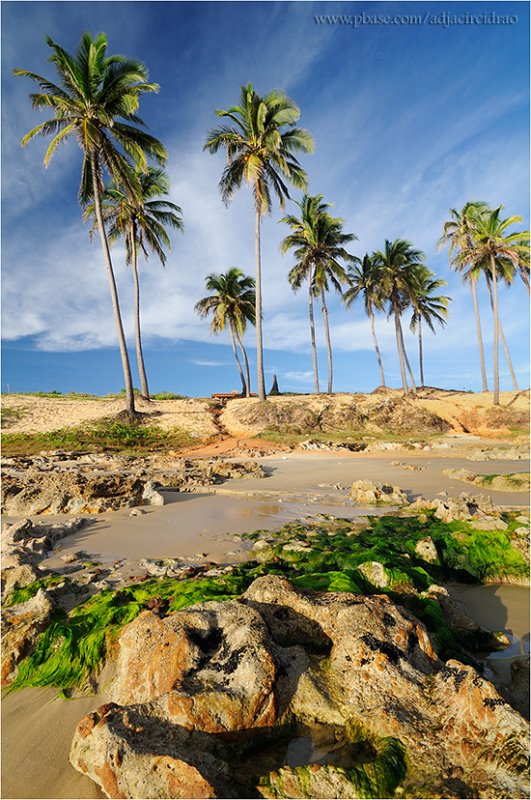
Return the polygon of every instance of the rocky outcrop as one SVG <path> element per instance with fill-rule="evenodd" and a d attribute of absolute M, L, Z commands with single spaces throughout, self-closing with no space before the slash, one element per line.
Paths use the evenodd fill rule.
<path fill-rule="evenodd" d="M 2 511 L 13 516 L 55 513 L 96 513 L 123 508 L 164 504 L 164 498 L 158 489 L 165 488 L 180 491 L 197 491 L 209 485 L 219 484 L 230 478 L 265 477 L 264 469 L 254 462 L 233 462 L 213 459 L 192 461 L 164 456 L 156 457 L 136 457 L 82 454 L 78 456 L 61 452 L 45 456 L 5 458 L 2 463 Z"/>
<path fill-rule="evenodd" d="M 465 469 L 444 469 L 443 474 L 454 479 L 472 484 L 476 486 L 489 489 L 493 491 L 520 492 L 529 492 L 530 486 L 530 474 L 525 472 L 508 474 L 488 475 L 477 474 Z"/>
<path fill-rule="evenodd" d="M 162 495 L 155 491 L 152 483 L 136 477 L 118 474 L 92 475 L 68 471 L 35 474 L 30 471 L 25 476 L 14 478 L 6 475 L 2 482 L 2 512 L 12 515 L 26 515 L 72 513 L 99 513 L 120 508 L 154 504 L 161 505 L 164 501 Z"/>
<path fill-rule="evenodd" d="M 148 610 L 123 629 L 118 645 L 117 673 L 108 695 L 114 701 L 82 719 L 70 748 L 73 766 L 97 782 L 108 797 L 218 797 L 255 796 L 257 791 L 265 797 L 359 797 L 363 787 L 372 786 L 373 796 L 393 796 L 397 783 L 408 796 L 477 797 L 526 797 L 527 724 L 475 670 L 456 661 L 440 662 L 422 625 L 410 614 L 383 596 L 362 596 L 345 593 L 320 595 L 296 590 L 283 577 L 270 575 L 256 580 L 238 601 L 205 603 L 162 617 Z M 293 736 L 297 725 L 336 725 L 351 752 L 351 764 L 323 763 L 289 764 L 284 755 L 266 756 L 271 741 Z M 390 751 L 393 759 L 381 762 Z"/>
<path fill-rule="evenodd" d="M 350 491 L 350 498 L 355 505 L 365 506 L 368 505 L 403 505 L 408 503 L 408 499 L 406 493 L 399 487 L 384 483 L 375 482 L 367 480 L 357 480 L 352 485 Z"/>
<path fill-rule="evenodd" d="M 408 512 L 416 513 L 420 510 L 434 510 L 434 516 L 444 522 L 467 521 L 473 526 L 485 530 L 505 530 L 507 526 L 500 516 L 500 509 L 494 504 L 489 496 L 466 493 L 462 493 L 457 497 L 449 497 L 445 496 L 431 500 L 420 497 L 408 506 Z"/>

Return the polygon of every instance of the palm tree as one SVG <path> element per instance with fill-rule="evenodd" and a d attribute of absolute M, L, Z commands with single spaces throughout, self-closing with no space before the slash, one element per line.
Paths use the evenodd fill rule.
<path fill-rule="evenodd" d="M 148 261 L 150 249 L 157 255 L 162 265 L 166 265 L 166 254 L 163 247 L 170 249 L 170 241 L 166 227 L 182 231 L 181 207 L 160 197 L 169 193 L 168 179 L 163 169 L 150 166 L 145 172 L 137 168 L 134 177 L 139 185 L 134 195 L 129 194 L 118 185 L 113 183 L 103 192 L 102 217 L 108 228 L 108 237 L 111 244 L 121 238 L 125 239 L 126 251 L 126 263 L 132 266 L 134 290 L 135 341 L 142 396 L 149 401 L 149 391 L 142 348 L 140 318 L 140 292 L 138 262 L 139 251 Z M 92 216 L 96 207 L 92 204 L 85 209 L 85 218 Z"/>
<path fill-rule="evenodd" d="M 444 327 L 448 313 L 448 305 L 451 298 L 441 295 L 436 296 L 432 293 L 446 284 L 445 280 L 435 278 L 434 273 L 425 268 L 418 270 L 418 283 L 412 299 L 413 312 L 410 327 L 413 332 L 418 331 L 419 355 L 420 388 L 424 387 L 423 351 L 422 334 L 422 321 L 424 321 L 432 332 L 435 332 L 434 321 Z"/>
<path fill-rule="evenodd" d="M 396 337 L 402 382 L 405 393 L 409 391 L 406 375 L 406 365 L 409 372 L 413 390 L 417 390 L 405 348 L 403 333 L 401 323 L 401 317 L 406 308 L 410 306 L 416 291 L 419 268 L 423 267 L 424 254 L 420 251 L 413 248 L 412 244 L 405 240 L 396 239 L 392 242 L 386 239 L 384 250 L 373 253 L 372 258 L 376 267 L 380 271 L 382 292 L 389 302 L 388 315 L 394 315 Z"/>
<path fill-rule="evenodd" d="M 499 325 L 498 302 L 498 278 L 509 261 L 517 268 L 521 263 L 526 263 L 529 259 L 529 231 L 518 232 L 508 234 L 507 229 L 511 226 L 522 221 L 522 217 L 516 215 L 503 219 L 499 215 L 504 206 L 477 214 L 473 218 L 473 235 L 468 247 L 464 248 L 459 255 L 460 264 L 469 264 L 472 271 L 479 266 L 490 268 L 493 296 L 494 334 L 494 394 L 493 401 L 494 405 L 499 405 Z"/>
<path fill-rule="evenodd" d="M 315 221 L 319 214 L 326 210 L 327 205 L 321 202 L 322 196 L 311 197 L 306 194 L 302 201 L 298 203 L 301 213 L 300 219 L 294 215 L 287 215 L 280 221 L 289 225 L 292 229 L 292 233 L 285 237 L 281 244 L 281 249 L 284 254 L 289 248 L 295 248 L 295 256 L 298 260 L 294 267 L 289 271 L 288 280 L 293 290 L 297 291 L 306 279 L 308 283 L 308 298 L 311 341 L 315 389 L 316 393 L 320 392 L 313 306 L 315 261 L 314 253 L 315 237 L 317 226 Z"/>
<path fill-rule="evenodd" d="M 262 319 L 261 248 L 261 217 L 272 210 L 271 190 L 275 194 L 282 209 L 289 194 L 285 179 L 296 188 L 306 190 L 307 176 L 299 164 L 294 154 L 298 152 L 313 152 L 313 138 L 308 131 L 294 127 L 301 113 L 296 104 L 280 90 L 273 90 L 263 98 L 258 95 L 250 84 L 242 87 L 240 105 L 215 112 L 218 116 L 228 119 L 229 123 L 211 131 L 203 148 L 215 154 L 221 147 L 227 151 L 227 163 L 219 184 L 223 201 L 227 205 L 243 182 L 252 187 L 254 199 L 255 217 L 256 303 L 257 359 L 258 393 L 260 400 L 265 400 L 265 388 L 263 362 Z"/>
<path fill-rule="evenodd" d="M 210 273 L 205 280 L 206 289 L 214 293 L 199 301 L 195 306 L 196 312 L 202 317 L 213 315 L 211 330 L 216 334 L 220 333 L 228 326 L 231 338 L 233 353 L 238 366 L 242 387 L 242 394 L 250 396 L 250 375 L 247 355 L 242 339 L 247 323 L 255 324 L 255 280 L 251 277 L 246 275 L 239 269 L 233 267 L 223 274 Z M 245 378 L 236 347 L 236 341 L 240 347 L 244 360 L 246 372 Z"/>
<path fill-rule="evenodd" d="M 374 310 L 383 311 L 385 300 L 381 291 L 381 277 L 380 272 L 373 259 L 369 254 L 365 254 L 362 260 L 356 257 L 353 258 L 357 266 L 351 268 L 347 274 L 349 288 L 343 293 L 343 299 L 348 310 L 354 301 L 362 294 L 366 313 L 370 319 L 372 335 L 380 373 L 381 385 L 385 387 L 385 378 L 380 351 L 375 331 L 375 325 Z"/>
<path fill-rule="evenodd" d="M 118 55 L 107 57 L 107 40 L 103 33 L 92 39 L 89 33 L 84 33 L 74 57 L 47 36 L 46 40 L 53 52 L 49 59 L 55 65 L 59 84 L 28 70 L 15 70 L 15 75 L 28 77 L 38 83 L 39 91 L 31 96 L 33 108 L 52 110 L 53 116 L 27 133 L 20 142 L 24 146 L 37 135 L 53 135 L 44 158 L 44 165 L 48 166 L 50 160 L 59 145 L 69 137 L 75 137 L 83 153 L 83 162 L 79 197 L 83 206 L 93 200 L 107 273 L 124 375 L 126 398 L 126 411 L 131 418 L 135 412 L 131 374 L 109 246 L 102 219 L 101 196 L 103 185 L 102 174 L 105 169 L 115 182 L 134 194 L 136 186 L 132 178 L 128 157 L 143 168 L 147 167 L 146 154 L 163 164 L 167 155 L 161 143 L 137 126 L 145 124 L 137 115 L 140 94 L 158 91 L 158 85 L 148 82 L 147 68 L 141 62 Z"/>
<path fill-rule="evenodd" d="M 330 287 L 341 295 L 343 286 L 348 282 L 347 274 L 345 268 L 339 263 L 339 259 L 349 261 L 353 258 L 345 249 L 343 245 L 357 238 L 356 234 L 346 234 L 342 233 L 343 219 L 331 217 L 327 214 L 322 216 L 323 225 L 322 248 L 322 253 L 316 262 L 316 266 L 314 278 L 315 294 L 320 293 L 321 297 L 328 361 L 328 394 L 332 394 L 333 380 L 333 366 L 328 311 L 326 301 L 326 293 Z"/>
<path fill-rule="evenodd" d="M 480 315 L 477 296 L 477 274 L 466 270 L 466 265 L 460 258 L 460 253 L 470 247 L 473 240 L 473 220 L 479 214 L 486 213 L 490 210 L 488 204 L 482 201 L 472 201 L 465 204 L 462 210 L 450 209 L 450 219 L 443 224 L 443 236 L 439 239 L 438 246 L 442 247 L 449 242 L 449 258 L 451 267 L 463 273 L 463 280 L 469 283 L 472 293 L 480 358 L 480 364 L 482 380 L 482 390 L 486 392 L 488 388 Z"/>

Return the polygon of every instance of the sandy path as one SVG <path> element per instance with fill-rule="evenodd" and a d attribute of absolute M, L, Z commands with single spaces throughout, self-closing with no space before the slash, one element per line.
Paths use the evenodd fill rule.
<path fill-rule="evenodd" d="M 62 798 L 100 798 L 105 797 L 94 782 L 74 769 L 69 762 L 69 750 L 76 727 L 81 718 L 104 702 L 103 698 L 93 696 L 70 700 L 56 699 L 56 690 L 47 689 L 26 689 L 10 694 L 2 700 L 2 768 L 1 795 L 4 800 L 19 798 L 50 798 L 54 800 Z"/>
<path fill-rule="evenodd" d="M 15 433 L 30 433 L 51 431 L 64 427 L 74 427 L 83 423 L 117 415 L 125 407 L 122 399 L 80 399 L 35 397 L 30 395 L 3 395 L 2 400 L 2 407 L 20 412 L 20 419 L 8 419 L 4 432 Z M 166 430 L 177 428 L 201 437 L 208 437 L 218 434 L 218 429 L 213 420 L 206 400 L 196 399 L 168 400 L 147 402 L 137 398 L 137 411 L 152 415 L 152 424 Z"/>

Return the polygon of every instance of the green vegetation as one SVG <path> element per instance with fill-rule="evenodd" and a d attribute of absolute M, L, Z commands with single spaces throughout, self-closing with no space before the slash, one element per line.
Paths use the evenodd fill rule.
<path fill-rule="evenodd" d="M 163 611 L 175 611 L 190 605 L 212 599 L 224 600 L 238 597 L 256 578 L 270 574 L 283 575 L 298 587 L 316 591 L 346 591 L 363 594 L 386 593 L 395 601 L 408 608 L 425 623 L 442 658 L 458 657 L 470 661 L 463 648 L 481 646 L 483 640 L 475 634 L 459 639 L 447 623 L 437 601 L 422 595 L 430 584 L 451 578 L 472 582 L 524 576 L 529 572 L 524 558 L 511 544 L 510 530 L 519 524 L 509 517 L 510 531 L 475 531 L 465 522 L 443 523 L 427 512 L 427 522 L 415 517 L 382 516 L 369 518 L 368 525 L 362 529 L 351 521 L 334 518 L 288 523 L 254 553 L 255 559 L 236 567 L 231 574 L 208 578 L 149 580 L 117 591 L 107 590 L 74 608 L 68 615 L 62 615 L 40 636 L 35 651 L 22 662 L 18 676 L 12 687 L 55 685 L 63 689 L 82 685 L 98 668 L 121 628 L 156 600 Z M 389 583 L 383 588 L 372 585 L 357 567 L 368 560 L 382 563 Z M 415 544 L 430 535 L 437 549 L 440 564 L 427 564 L 416 554 Z M 33 583 L 9 602 L 20 602 L 35 593 L 39 587 Z M 259 531 L 246 536 L 251 540 L 261 539 Z M 48 585 L 65 578 L 51 575 Z"/>
<path fill-rule="evenodd" d="M 9 408 L 2 406 L 0 409 L 0 419 L 2 427 L 5 428 L 9 427 L 12 424 L 21 419 L 24 415 L 23 411 L 19 409 L 15 409 Z"/>
<path fill-rule="evenodd" d="M 62 575 L 48 575 L 33 582 L 22 588 L 15 589 L 3 603 L 4 607 L 7 607 L 25 602 L 35 596 L 40 589 L 49 589 L 61 583 L 69 583 L 70 579 Z"/>
<path fill-rule="evenodd" d="M 404 778 L 406 773 L 405 748 L 401 741 L 394 737 L 373 737 L 357 741 L 363 754 L 362 763 L 356 764 L 349 768 L 343 768 L 330 765 L 320 765 L 320 771 L 326 771 L 331 777 L 336 776 L 350 782 L 357 798 L 374 798 L 393 797 L 395 790 Z M 285 774 L 290 786 L 297 785 L 297 796 L 312 797 L 316 791 L 311 789 L 320 778 L 315 774 L 311 765 L 283 768 L 260 779 L 258 786 L 267 789 L 267 797 L 283 798 L 287 797 L 283 779 Z"/>
<path fill-rule="evenodd" d="M 176 449 L 187 446 L 194 441 L 187 432 L 176 429 L 165 431 L 156 426 L 139 423 L 131 423 L 110 419 L 102 419 L 82 427 L 64 428 L 49 432 L 30 434 L 20 433 L 2 434 L 2 453 L 7 456 L 36 454 L 43 450 L 59 449 L 74 452 L 97 448 L 117 452 L 139 454 L 156 450 Z"/>

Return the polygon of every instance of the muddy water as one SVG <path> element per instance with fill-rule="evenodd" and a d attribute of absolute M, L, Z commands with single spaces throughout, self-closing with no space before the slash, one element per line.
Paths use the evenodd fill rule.
<path fill-rule="evenodd" d="M 520 655 L 527 655 L 530 651 L 530 588 L 525 586 L 502 584 L 492 584 L 484 586 L 474 586 L 459 584 L 449 584 L 447 588 L 452 598 L 462 605 L 467 614 L 483 628 L 494 631 L 504 631 L 512 643 L 507 649 L 489 654 L 486 659 L 486 664 L 492 675 L 487 672 L 486 677 L 498 680 L 502 683 L 508 685 L 511 679 L 510 668 L 512 661 Z"/>

